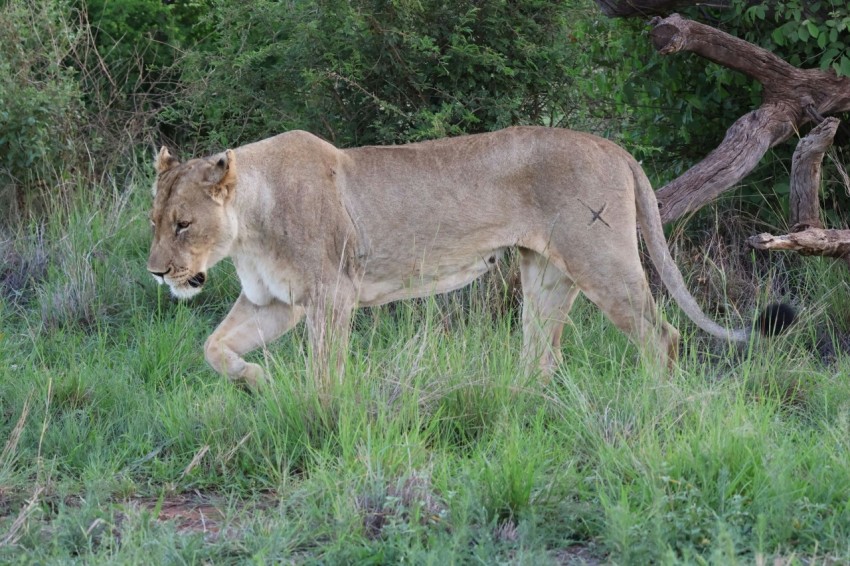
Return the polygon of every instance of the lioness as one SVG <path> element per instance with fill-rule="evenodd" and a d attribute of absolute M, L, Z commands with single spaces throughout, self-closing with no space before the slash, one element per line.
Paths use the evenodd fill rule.
<path fill-rule="evenodd" d="M 727 330 L 707 318 L 688 291 L 667 247 L 653 189 L 637 161 L 614 143 L 589 134 L 545 127 L 515 127 L 495 132 L 396 146 L 341 150 L 308 132 L 292 131 L 207 158 L 180 163 L 163 147 L 154 162 L 157 172 L 151 221 L 155 231 L 147 269 L 177 297 L 190 298 L 202 289 L 209 267 L 231 256 L 243 288 L 238 300 L 204 346 L 206 361 L 219 372 L 255 388 L 265 377 L 262 366 L 244 361 L 243 355 L 278 338 L 306 316 L 316 375 L 327 377 L 334 366 L 341 369 L 353 308 L 459 289 L 491 269 L 508 248 L 518 247 L 523 294 L 523 354 L 530 367 L 549 375 L 561 360 L 560 340 L 565 321 L 579 290 L 592 301 L 652 359 L 665 365 L 676 358 L 679 331 L 659 318 L 639 259 L 636 227 L 639 223 L 651 257 L 674 300 L 699 327 L 714 336 L 737 341 L 747 339 L 748 330 Z"/>

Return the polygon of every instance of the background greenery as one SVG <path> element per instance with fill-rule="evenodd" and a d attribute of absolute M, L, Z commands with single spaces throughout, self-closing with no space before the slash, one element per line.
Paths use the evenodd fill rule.
<path fill-rule="evenodd" d="M 214 269 L 204 294 L 192 303 L 174 302 L 145 273 L 152 155 L 161 142 L 185 156 L 231 147 L 295 127 L 314 131 L 341 146 L 405 142 L 524 123 L 591 130 L 617 140 L 641 157 L 656 182 L 664 182 L 715 146 L 730 123 L 759 102 L 757 84 L 691 56 L 655 57 L 641 22 L 607 20 L 590 1 L 265 1 L 9 0 L 0 6 L 0 487 L 0 562 L 21 563 L 435 563 L 662 563 L 843 562 L 850 560 L 850 500 L 848 348 L 849 309 L 845 268 L 828 261 L 746 253 L 743 237 L 785 221 L 789 145 L 777 149 L 739 191 L 670 231 L 676 258 L 706 310 L 730 325 L 747 324 L 754 309 L 770 300 L 787 299 L 802 309 L 802 323 L 789 337 L 732 350 L 697 333 L 669 307 L 668 315 L 685 333 L 682 367 L 664 382 L 639 365 L 635 348 L 588 303 L 579 303 L 563 344 L 566 362 L 550 385 L 521 381 L 517 373 L 518 332 L 514 266 L 463 293 L 358 313 L 345 382 L 323 406 L 305 377 L 302 327 L 254 359 L 269 366 L 275 382 L 265 396 L 252 397 L 213 374 L 202 361 L 202 342 L 234 300 L 239 285 L 229 264 Z M 831 67 L 847 75 L 847 7 L 841 3 L 749 2 L 687 14 L 776 51 L 797 65 Z M 831 222 L 840 224 L 846 189 L 830 165 L 847 161 L 838 147 L 827 164 L 823 201 Z"/>

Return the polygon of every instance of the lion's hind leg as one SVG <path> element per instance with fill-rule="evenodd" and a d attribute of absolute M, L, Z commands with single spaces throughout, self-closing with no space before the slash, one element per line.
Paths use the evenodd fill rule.
<path fill-rule="evenodd" d="M 674 364 L 678 356 L 679 332 L 675 327 L 663 320 L 650 291 L 645 274 L 636 255 L 633 261 L 621 261 L 616 265 L 607 264 L 607 269 L 591 271 L 589 276 L 595 278 L 595 284 L 587 285 L 584 291 L 587 297 L 604 311 L 607 317 L 637 345 L 641 352 L 645 366 L 654 368 L 663 373 Z M 600 261 L 605 262 L 604 256 Z"/>
<path fill-rule="evenodd" d="M 522 323 L 523 327 L 523 360 L 530 373 L 538 372 L 548 380 L 562 361 L 561 342 L 563 328 L 579 290 L 570 278 L 544 256 L 528 249 L 520 248 L 520 267 L 523 297 Z"/>

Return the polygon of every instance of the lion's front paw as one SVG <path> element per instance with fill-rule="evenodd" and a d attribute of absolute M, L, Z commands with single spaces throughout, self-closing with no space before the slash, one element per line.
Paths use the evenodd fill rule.
<path fill-rule="evenodd" d="M 260 365 L 252 363 L 247 363 L 238 376 L 238 380 L 242 381 L 251 391 L 258 391 L 269 382 L 268 378 L 264 369 Z"/>

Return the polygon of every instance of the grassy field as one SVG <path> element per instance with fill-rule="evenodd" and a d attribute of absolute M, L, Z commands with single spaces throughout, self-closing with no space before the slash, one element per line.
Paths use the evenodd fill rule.
<path fill-rule="evenodd" d="M 461 294 L 358 312 L 345 380 L 324 405 L 306 376 L 303 327 L 252 358 L 269 366 L 275 382 L 259 397 L 236 388 L 205 366 L 201 346 L 239 291 L 231 266 L 214 268 L 206 292 L 190 303 L 174 302 L 144 271 L 149 238 L 145 181 L 134 192 L 79 197 L 73 206 L 58 207 L 47 225 L 26 227 L 0 238 L 0 561 L 0 563 L 171 564 L 226 563 L 365 564 L 640 564 L 657 563 L 826 564 L 850 562 L 850 359 L 847 355 L 847 277 L 842 266 L 815 259 L 789 261 L 780 271 L 757 269 L 746 280 L 764 301 L 779 279 L 793 282 L 786 291 L 802 309 L 802 321 L 789 336 L 736 348 L 709 340 L 668 305 L 667 316 L 682 328 L 685 346 L 680 369 L 664 380 L 639 366 L 637 351 L 588 301 L 579 300 L 563 343 L 566 362 L 548 386 L 518 378 L 519 327 L 515 316 L 494 313 L 504 297 L 498 279 Z"/>

